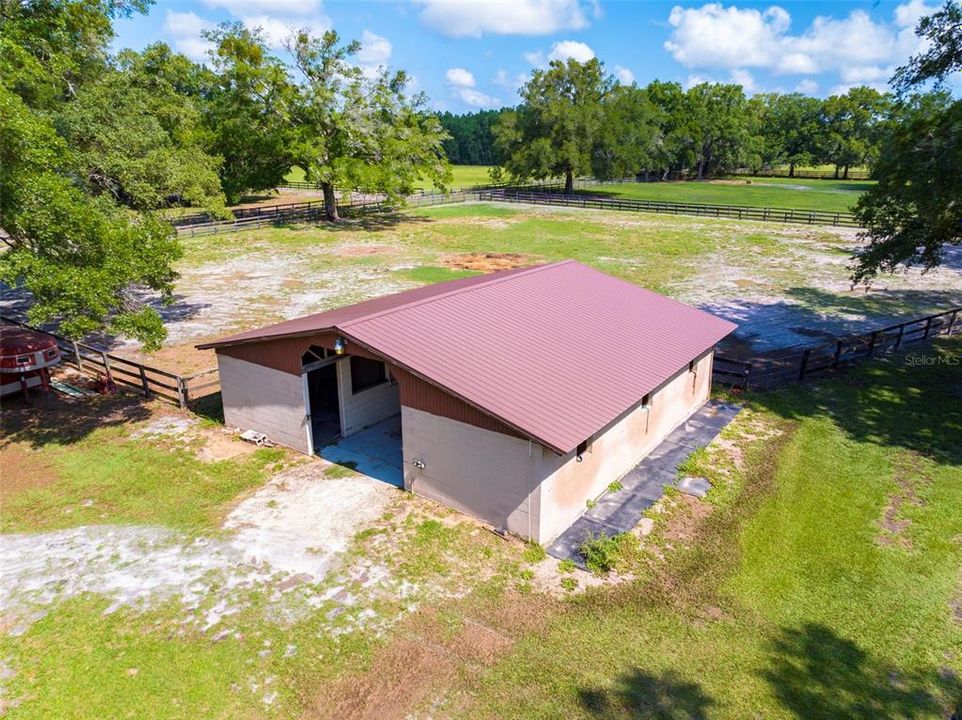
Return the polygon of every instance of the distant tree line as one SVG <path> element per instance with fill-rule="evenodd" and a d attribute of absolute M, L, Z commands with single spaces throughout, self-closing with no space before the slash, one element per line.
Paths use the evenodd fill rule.
<path fill-rule="evenodd" d="M 495 146 L 493 129 L 503 114 L 509 111 L 505 108 L 498 110 L 482 110 L 474 113 L 456 114 L 449 112 L 438 113 L 439 122 L 449 137 L 442 142 L 447 159 L 454 165 L 473 165 L 492 166 L 501 164 L 503 157 Z"/>
<path fill-rule="evenodd" d="M 679 84 L 655 81 L 644 87 L 622 86 L 604 76 L 603 67 L 596 59 L 584 65 L 559 63 L 545 71 L 539 71 L 522 90 L 523 102 L 517 107 L 455 115 L 447 111 L 437 116 L 450 137 L 442 143 L 450 163 L 469 165 L 501 165 L 523 147 L 527 149 L 525 162 L 512 159 L 511 168 L 533 177 L 540 164 L 530 152 L 537 135 L 551 126 L 554 133 L 563 132 L 565 126 L 584 139 L 569 164 L 604 178 L 623 173 L 666 177 L 685 170 L 700 179 L 744 168 L 754 170 L 786 166 L 791 177 L 798 166 L 834 165 L 837 177 L 845 178 L 852 167 L 871 165 L 877 157 L 881 124 L 892 104 L 892 97 L 865 86 L 822 100 L 799 93 L 746 96 L 740 85 L 704 83 L 685 90 Z M 556 118 L 561 126 L 552 125 L 550 103 L 564 109 L 565 117 Z M 566 97 L 578 97 L 578 102 L 566 103 Z"/>

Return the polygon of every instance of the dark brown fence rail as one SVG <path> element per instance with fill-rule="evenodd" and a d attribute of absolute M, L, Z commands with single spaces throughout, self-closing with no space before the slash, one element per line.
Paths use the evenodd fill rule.
<path fill-rule="evenodd" d="M 56 339 L 64 361 L 74 366 L 79 372 L 135 389 L 146 397 L 156 397 L 176 404 L 186 409 L 192 400 L 216 392 L 215 388 L 220 388 L 216 367 L 185 375 L 181 375 L 130 360 L 107 352 L 101 349 L 35 328 L 8 317 L 0 317 L 1 322 L 44 333 Z"/>
<path fill-rule="evenodd" d="M 808 169 L 796 169 L 792 176 L 787 169 L 773 169 L 751 170 L 746 169 L 735 171 L 732 175 L 740 176 L 785 178 L 827 180 L 871 180 L 871 172 L 864 170 L 849 170 L 847 177 L 841 169 L 837 176 L 834 170 L 829 171 Z"/>
<path fill-rule="evenodd" d="M 546 191 L 481 190 L 477 194 L 479 200 L 623 211 L 683 215 L 691 215 L 721 218 L 815 225 L 825 225 L 851 227 L 860 227 L 853 215 L 845 212 L 831 212 L 782 208 L 764 208 L 744 206 L 703 204 L 611 198 L 604 196 L 582 193 L 569 195 Z"/>
<path fill-rule="evenodd" d="M 962 332 L 962 307 L 956 307 L 943 312 L 860 334 L 838 338 L 832 342 L 808 347 L 787 348 L 747 359 L 730 358 L 716 353 L 713 365 L 713 381 L 726 386 L 760 390 L 776 388 L 835 371 L 844 367 L 896 351 L 907 345 L 928 341 L 940 335 L 950 335 Z"/>

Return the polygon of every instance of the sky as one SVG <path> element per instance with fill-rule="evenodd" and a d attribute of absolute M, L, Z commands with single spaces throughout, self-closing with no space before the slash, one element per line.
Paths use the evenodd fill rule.
<path fill-rule="evenodd" d="M 335 29 L 344 40 L 357 39 L 363 46 L 355 61 L 364 68 L 404 69 L 412 78 L 412 88 L 427 93 L 432 107 L 457 113 L 517 104 L 519 86 L 537 69 L 554 59 L 598 57 L 620 82 L 676 81 L 687 87 L 704 81 L 741 83 L 747 93 L 799 91 L 824 98 L 862 84 L 884 89 L 895 68 L 924 47 L 913 31 L 920 17 L 935 11 L 939 0 L 846 0 L 831 2 L 800 0 L 779 3 L 740 3 L 578 0 L 436 0 L 388 1 L 284 0 L 158 0 L 148 15 L 117 20 L 115 47 L 140 49 L 160 40 L 200 62 L 205 59 L 206 44 L 200 31 L 226 21 L 238 21 L 250 27 L 260 27 L 280 57 L 285 57 L 284 42 L 292 28 Z M 958 73 L 949 83 L 955 94 L 962 94 L 962 74 Z"/>

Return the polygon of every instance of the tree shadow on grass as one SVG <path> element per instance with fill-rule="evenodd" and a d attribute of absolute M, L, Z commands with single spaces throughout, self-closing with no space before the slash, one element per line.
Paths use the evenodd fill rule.
<path fill-rule="evenodd" d="M 770 666 L 759 674 L 769 683 L 779 703 L 797 718 L 811 719 L 822 718 L 828 719 L 875 720 L 882 718 L 911 718 L 948 716 L 949 707 L 962 690 L 957 678 L 949 672 L 927 676 L 903 673 L 894 668 L 886 667 L 870 656 L 852 641 L 836 634 L 832 629 L 818 623 L 807 623 L 799 627 L 785 628 L 770 642 Z"/>
<path fill-rule="evenodd" d="M 353 213 L 347 208 L 343 213 L 342 219 L 334 224 L 322 218 L 317 221 L 325 230 L 336 232 L 379 232 L 394 229 L 401 225 L 421 224 L 433 222 L 431 218 L 415 214 L 409 211 L 418 208 L 413 207 L 403 210 L 385 212 Z M 277 226 L 293 228 L 296 224 Z"/>
<path fill-rule="evenodd" d="M 945 464 L 962 465 L 962 337 L 940 339 L 933 344 L 917 345 L 910 350 L 881 360 L 870 361 L 850 370 L 843 377 L 823 380 L 812 386 L 797 386 L 775 393 L 755 394 L 752 400 L 782 416 L 796 420 L 821 416 L 830 417 L 842 431 L 855 441 L 906 449 Z"/>
<path fill-rule="evenodd" d="M 611 720 L 618 718 L 657 718 L 665 720 L 697 720 L 707 717 L 708 710 L 716 704 L 697 683 L 688 681 L 669 671 L 657 676 L 636 668 L 619 677 L 612 688 L 579 690 L 579 701 L 590 716 Z"/>
<path fill-rule="evenodd" d="M 144 398 L 126 390 L 112 396 L 90 396 L 78 399 L 68 398 L 52 390 L 48 392 L 31 392 L 29 402 L 18 396 L 4 398 L 0 437 L 0 449 L 14 443 L 27 443 L 34 449 L 41 449 L 49 445 L 69 445 L 79 442 L 96 430 L 108 427 L 122 426 L 149 419 L 151 411 Z"/>

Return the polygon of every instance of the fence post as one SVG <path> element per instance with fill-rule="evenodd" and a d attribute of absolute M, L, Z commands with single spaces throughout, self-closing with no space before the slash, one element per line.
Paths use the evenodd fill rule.
<path fill-rule="evenodd" d="M 808 363 L 811 350 L 810 348 L 804 350 L 801 361 L 800 366 L 798 378 L 801 382 L 804 378 Z"/>
<path fill-rule="evenodd" d="M 843 344 L 841 340 L 836 342 L 836 348 L 834 353 L 832 367 L 837 368 L 839 363 L 841 352 L 842 352 Z"/>
<path fill-rule="evenodd" d="M 923 339 L 928 339 L 933 318 L 932 315 L 926 319 L 925 329 L 924 330 Z"/>
<path fill-rule="evenodd" d="M 108 356 L 106 352 L 101 352 L 102 359 L 105 369 L 106 373 L 107 381 L 112 384 L 113 382 L 113 378 Z"/>
<path fill-rule="evenodd" d="M 946 335 L 952 335 L 956 318 L 958 311 L 954 310 L 951 315 L 947 328 Z"/>
<path fill-rule="evenodd" d="M 750 362 L 745 362 L 744 367 L 744 387 L 746 391 L 750 390 L 751 380 L 751 374 L 752 366 Z"/>
<path fill-rule="evenodd" d="M 141 365 L 139 368 L 139 372 L 144 395 L 148 398 L 150 397 L 150 393 L 148 379 L 146 375 L 145 368 Z"/>
<path fill-rule="evenodd" d="M 902 342 L 905 328 L 905 323 L 903 323 L 898 326 L 898 334 L 894 348 L 898 350 Z"/>
<path fill-rule="evenodd" d="M 181 409 L 187 409 L 188 403 L 188 393 L 187 384 L 181 376 L 177 376 L 176 381 L 177 386 L 178 398 Z"/>
<path fill-rule="evenodd" d="M 83 372 L 84 369 L 82 359 L 77 342 L 71 341 L 72 346 L 78 371 Z"/>
<path fill-rule="evenodd" d="M 871 358 L 874 356 L 874 349 L 876 344 L 877 338 L 877 331 L 873 331 L 871 334 L 870 339 L 868 350 L 868 357 Z"/>

